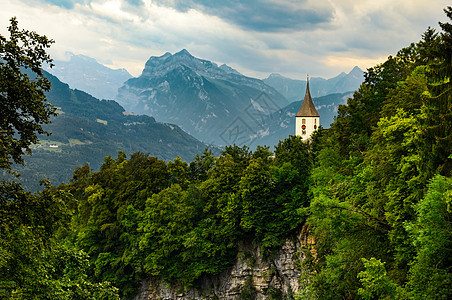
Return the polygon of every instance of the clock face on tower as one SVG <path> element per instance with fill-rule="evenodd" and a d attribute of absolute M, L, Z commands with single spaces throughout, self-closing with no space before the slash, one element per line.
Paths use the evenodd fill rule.
<path fill-rule="evenodd" d="M 306 125 L 303 124 L 301 127 L 303 131 L 304 130 L 306 129 Z"/>

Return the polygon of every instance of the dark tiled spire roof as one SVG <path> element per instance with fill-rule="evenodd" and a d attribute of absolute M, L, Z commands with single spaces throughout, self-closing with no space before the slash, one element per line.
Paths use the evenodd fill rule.
<path fill-rule="evenodd" d="M 296 113 L 296 117 L 319 117 L 319 114 L 316 109 L 312 100 L 309 87 L 309 78 L 308 76 L 307 82 L 306 93 L 304 99 L 300 108 L 297 114 Z"/>

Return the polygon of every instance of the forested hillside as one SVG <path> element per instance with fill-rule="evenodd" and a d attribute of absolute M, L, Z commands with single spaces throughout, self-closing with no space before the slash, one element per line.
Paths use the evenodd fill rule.
<path fill-rule="evenodd" d="M 439 23 L 442 30 L 439 34 L 430 28 L 422 35 L 422 40 L 403 49 L 383 63 L 367 70 L 365 81 L 345 106 L 340 106 L 337 119 L 330 130 L 322 133 L 314 150 L 316 160 L 312 175 L 312 191 L 314 196 L 310 204 L 310 215 L 307 221 L 315 238 L 316 244 L 312 246 L 310 259 L 305 261 L 303 267 L 310 272 L 304 279 L 308 282 L 306 294 L 318 299 L 450 299 L 452 295 L 452 222 L 451 206 L 452 184 L 452 86 L 450 81 L 452 74 L 452 23 Z M 446 11 L 448 18 L 452 19 L 452 8 L 448 7 Z"/>
<path fill-rule="evenodd" d="M 115 157 L 106 157 L 99 171 L 93 172 L 88 164 L 76 169 L 70 182 L 56 187 L 49 186 L 40 194 L 25 193 L 19 185 L 3 182 L 0 197 L 0 294 L 6 298 L 71 299 L 131 299 L 136 293 L 140 280 L 152 276 L 187 287 L 196 287 L 202 277 L 217 274 L 234 264 L 238 242 L 245 240 L 260 245 L 264 255 L 269 256 L 284 243 L 285 239 L 299 235 L 302 226 L 311 238 L 301 263 L 303 288 L 294 295 L 279 295 L 275 298 L 316 299 L 452 299 L 452 293 L 452 83 L 452 23 L 440 23 L 441 32 L 428 28 L 421 40 L 401 50 L 381 64 L 367 70 L 364 82 L 345 105 L 340 105 L 337 119 L 328 130 L 318 130 L 307 144 L 300 137 L 290 136 L 279 143 L 273 152 L 261 145 L 252 153 L 247 147 L 227 146 L 218 158 L 207 149 L 188 164 L 180 159 L 167 162 L 140 152 L 127 156 L 121 152 Z M 244 288 L 241 299 L 253 299 L 254 294 Z M 2 161 L 10 159 L 9 153 L 0 152 Z M 452 6 L 444 11 L 452 21 Z"/>

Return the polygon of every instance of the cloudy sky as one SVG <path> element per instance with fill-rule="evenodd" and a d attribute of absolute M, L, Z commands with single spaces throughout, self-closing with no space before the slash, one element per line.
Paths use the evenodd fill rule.
<path fill-rule="evenodd" d="M 308 75 L 329 78 L 343 71 L 348 72 L 357 64 L 362 70 L 384 61 L 388 55 L 395 54 L 399 49 L 419 40 L 428 26 L 438 29 L 438 21 L 447 21 L 442 9 L 451 4 L 449 0 L 252 0 L 245 1 L 227 0 L 65 0 L 0 0 L 0 33 L 6 35 L 10 17 L 16 16 L 21 27 L 46 35 L 56 41 L 49 51 L 54 59 L 65 59 L 67 52 L 87 55 L 112 68 L 126 68 L 133 76 L 138 76 L 141 72 L 145 62 L 150 56 L 159 56 L 167 52 L 175 53 L 185 48 L 194 56 L 230 65 L 246 75 L 265 79 L 270 73 L 279 73 L 290 78 L 303 79 Z"/>

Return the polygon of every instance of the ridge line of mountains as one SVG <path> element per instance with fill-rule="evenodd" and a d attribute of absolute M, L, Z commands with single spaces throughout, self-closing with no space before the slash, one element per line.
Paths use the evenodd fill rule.
<path fill-rule="evenodd" d="M 262 80 L 245 76 L 225 64 L 219 66 L 213 62 L 194 57 L 186 49 L 174 54 L 166 53 L 161 56 L 153 56 L 148 59 L 140 76 L 134 78 L 125 69 L 113 70 L 86 56 L 70 54 L 70 61 L 55 61 L 55 67 L 46 74 L 53 86 L 47 95 L 48 101 L 58 108 L 59 115 L 45 129 L 53 134 L 49 137 L 40 136 L 41 143 L 34 146 L 33 155 L 26 158 L 26 165 L 15 168 L 23 176 L 19 179 L 28 190 L 41 189 L 37 184 L 41 178 L 49 178 L 53 185 L 68 181 L 74 169 L 88 162 L 93 169 L 98 169 L 107 155 L 116 156 L 119 150 L 129 154 L 140 151 L 168 161 L 179 156 L 187 162 L 209 145 L 219 154 L 219 146 L 234 144 L 241 146 L 245 144 L 253 148 L 259 144 L 273 146 L 293 132 L 295 114 L 299 107 L 306 88 L 306 81 L 289 79 L 275 73 Z M 321 125 L 327 128 L 334 118 L 338 105 L 343 103 L 361 85 L 363 72 L 356 66 L 349 74 L 343 73 L 331 79 L 311 78 L 310 83 L 313 100 L 321 116 Z"/>
<path fill-rule="evenodd" d="M 113 70 L 100 64 L 95 60 L 86 56 L 70 54 L 70 61 L 55 61 L 55 68 L 48 70 L 56 76 L 64 78 L 71 87 L 83 90 L 101 99 L 114 99 L 126 110 L 136 114 L 142 114 L 151 116 L 160 122 L 176 124 L 188 133 L 204 143 L 222 146 L 231 144 L 246 145 L 253 147 L 259 144 L 275 145 L 281 139 L 293 133 L 290 129 L 294 127 L 291 110 L 296 106 L 294 102 L 301 101 L 306 89 L 306 81 L 290 79 L 278 74 L 273 74 L 262 80 L 243 75 L 225 64 L 219 66 L 213 62 L 195 57 L 184 49 L 174 54 L 167 52 L 160 56 L 151 56 L 147 61 L 140 76 L 132 77 L 125 69 Z M 337 76 L 329 79 L 314 77 L 310 79 L 312 97 L 321 117 L 321 125 L 326 129 L 333 121 L 339 104 L 343 104 L 353 91 L 357 89 L 363 80 L 363 71 L 355 67 L 348 73 L 343 72 Z M 111 98 L 112 94 L 115 89 L 115 96 Z"/>

